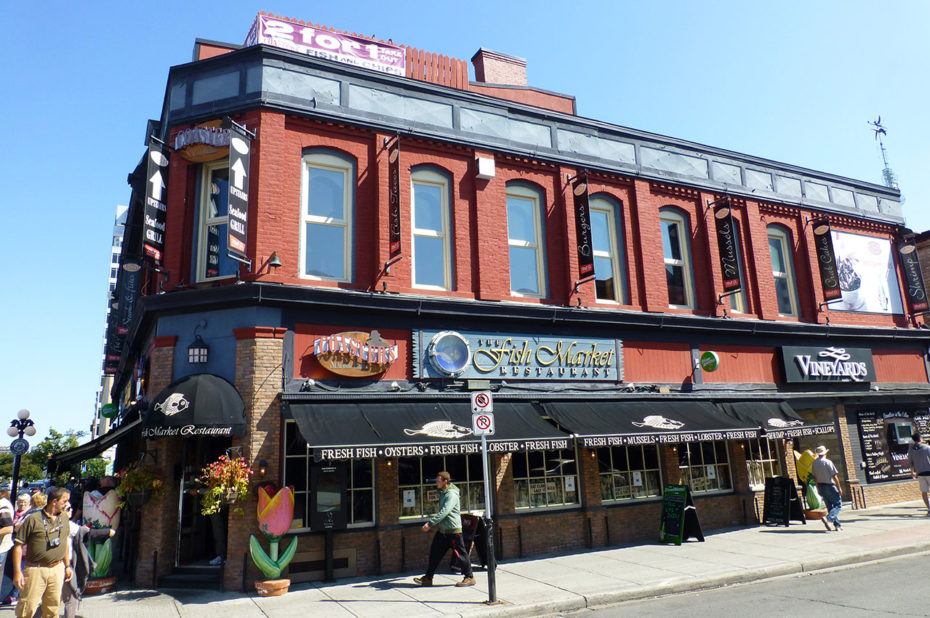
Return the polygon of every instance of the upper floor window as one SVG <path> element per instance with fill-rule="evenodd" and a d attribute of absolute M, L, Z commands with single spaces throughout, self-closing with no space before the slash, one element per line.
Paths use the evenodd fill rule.
<path fill-rule="evenodd" d="M 195 281 L 202 281 L 222 277 L 232 276 L 236 274 L 238 263 L 228 256 L 227 240 L 228 236 L 228 197 L 229 183 L 228 160 L 202 165 L 197 207 L 199 220 L 197 239 L 197 259 Z"/>
<path fill-rule="evenodd" d="M 507 216 L 511 293 L 516 296 L 529 296 L 543 298 L 547 296 L 545 256 L 544 252 L 542 216 L 542 200 L 539 192 L 523 185 L 512 184 L 507 186 Z"/>
<path fill-rule="evenodd" d="M 660 211 L 664 260 L 667 280 L 669 303 L 671 307 L 695 308 L 693 271 L 691 261 L 688 222 L 682 214 L 674 210 L 666 208 Z"/>
<path fill-rule="evenodd" d="M 413 254 L 413 284 L 418 287 L 446 290 L 452 289 L 451 247 L 449 193 L 449 178 L 434 171 L 421 169 L 412 172 L 411 177 L 413 202 L 412 207 Z"/>
<path fill-rule="evenodd" d="M 320 152 L 312 152 L 303 157 L 301 224 L 301 276 L 338 281 L 352 281 L 354 247 L 353 225 L 355 198 L 355 163 L 346 157 Z"/>
<path fill-rule="evenodd" d="M 798 317 L 798 307 L 796 281 L 794 271 L 789 233 L 784 228 L 770 224 L 767 228 L 769 246 L 779 314 L 787 316 Z"/>
<path fill-rule="evenodd" d="M 619 223 L 619 209 L 616 203 L 603 197 L 594 196 L 590 199 L 589 204 L 594 265 L 596 298 L 626 304 L 626 271 L 623 240 Z"/>

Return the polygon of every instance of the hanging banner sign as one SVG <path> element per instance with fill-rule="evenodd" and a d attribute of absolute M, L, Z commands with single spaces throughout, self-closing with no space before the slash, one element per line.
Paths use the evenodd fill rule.
<path fill-rule="evenodd" d="M 832 239 L 830 224 L 828 218 L 813 220 L 813 230 L 816 253 L 824 296 L 827 301 L 840 298 L 842 294 Z"/>
<path fill-rule="evenodd" d="M 572 188 L 574 204 L 579 280 L 594 274 L 594 263 L 589 206 L 587 172 L 582 170 L 572 181 Z"/>
<path fill-rule="evenodd" d="M 267 44 L 316 57 L 401 76 L 406 74 L 406 53 L 404 48 L 340 33 L 330 30 L 259 14 L 252 26 L 246 39 L 244 46 Z"/>
<path fill-rule="evenodd" d="M 907 297 L 912 313 L 928 311 L 928 303 L 916 246 L 910 243 L 905 243 L 898 248 L 907 289 Z"/>
<path fill-rule="evenodd" d="M 714 215 L 720 265 L 723 279 L 723 288 L 726 293 L 737 291 L 741 289 L 737 241 L 729 198 L 724 198 L 717 202 L 714 208 Z"/>
<path fill-rule="evenodd" d="M 161 266 L 164 248 L 164 238 L 166 219 L 166 207 L 169 157 L 165 145 L 155 139 L 151 139 L 148 150 L 146 180 L 146 187 L 144 208 L 143 243 L 144 254 L 154 262 L 155 266 Z"/>
<path fill-rule="evenodd" d="M 389 237 L 390 249 L 389 258 L 392 259 L 400 255 L 402 250 L 401 233 L 401 207 L 400 200 L 399 137 L 393 143 L 389 151 L 389 212 L 390 222 Z"/>
<path fill-rule="evenodd" d="M 247 252 L 247 228 L 249 204 L 248 183 L 250 160 L 251 138 L 233 121 L 230 137 L 228 199 L 228 249 L 245 257 Z"/>
<path fill-rule="evenodd" d="M 205 162 L 220 159 L 228 155 L 228 151 L 230 136 L 230 130 L 219 126 L 219 121 L 215 120 L 180 131 L 175 136 L 173 146 L 174 150 L 187 160 L 194 162 Z"/>

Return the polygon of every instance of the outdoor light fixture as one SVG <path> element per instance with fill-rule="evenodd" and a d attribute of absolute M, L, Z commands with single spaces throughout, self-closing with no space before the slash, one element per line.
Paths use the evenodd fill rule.
<path fill-rule="evenodd" d="M 208 359 L 209 348 L 200 335 L 197 334 L 192 344 L 188 348 L 188 362 L 192 364 L 203 364 L 207 363 Z"/>
<path fill-rule="evenodd" d="M 270 268 L 274 269 L 281 268 L 282 264 L 276 252 L 273 252 L 269 260 L 268 264 Z"/>
<path fill-rule="evenodd" d="M 138 272 L 143 266 L 138 262 L 133 261 L 129 261 L 122 264 L 122 269 L 127 272 L 132 273 Z"/>
<path fill-rule="evenodd" d="M 11 494 L 10 499 L 15 502 L 19 480 L 20 456 L 29 451 L 29 445 L 27 441 L 23 439 L 23 435 L 32 436 L 36 434 L 36 429 L 33 421 L 29 418 L 30 414 L 29 410 L 25 409 L 20 409 L 17 414 L 17 418 L 10 422 L 10 426 L 7 430 L 7 434 L 11 437 L 16 438 L 10 445 L 10 450 L 14 455 L 11 486 Z"/>
<path fill-rule="evenodd" d="M 265 477 L 267 470 L 267 461 L 263 459 L 258 462 L 258 473 L 261 478 Z"/>

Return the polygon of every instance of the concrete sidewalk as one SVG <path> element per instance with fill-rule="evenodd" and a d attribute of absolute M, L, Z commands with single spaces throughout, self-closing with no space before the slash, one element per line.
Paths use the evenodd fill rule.
<path fill-rule="evenodd" d="M 210 591 L 124 591 L 85 599 L 78 614 L 85 617 L 154 618 L 183 616 L 200 618 L 283 617 L 302 615 L 343 617 L 486 616 L 540 616 L 684 591 L 702 589 L 916 553 L 930 551 L 930 519 L 921 501 L 854 511 L 847 509 L 840 515 L 844 524 L 842 532 L 827 532 L 819 520 L 787 527 L 750 527 L 711 533 L 703 543 L 692 542 L 679 546 L 649 543 L 532 559 L 506 561 L 497 568 L 498 606 L 488 606 L 487 578 L 483 571 L 476 571 L 477 587 L 455 588 L 458 577 L 437 574 L 433 588 L 420 588 L 411 581 L 415 573 L 385 578 L 352 578 L 329 583 L 295 584 L 287 595 L 275 598 Z"/>

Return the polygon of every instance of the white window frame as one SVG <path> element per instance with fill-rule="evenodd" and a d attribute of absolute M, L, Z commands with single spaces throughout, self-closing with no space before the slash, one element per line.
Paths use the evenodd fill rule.
<path fill-rule="evenodd" d="M 411 278 L 413 288 L 448 291 L 452 289 L 452 272 L 451 221 L 451 210 L 449 204 L 449 178 L 435 171 L 428 169 L 417 169 L 412 171 L 410 192 L 411 200 L 411 224 L 412 238 L 411 249 L 412 261 Z M 442 241 L 443 276 L 444 282 L 442 286 L 427 284 L 420 284 L 416 282 L 416 240 L 418 236 L 424 237 L 437 238 Z M 440 233 L 433 230 L 417 228 L 416 221 L 415 184 L 439 187 L 441 198 L 440 208 L 442 220 Z M 433 260 L 437 257 L 430 255 L 423 259 Z"/>
<path fill-rule="evenodd" d="M 674 304 L 669 299 L 669 306 L 673 308 L 696 309 L 694 286 L 694 275 L 691 257 L 690 238 L 690 229 L 686 217 L 676 210 L 669 208 L 662 208 L 660 212 L 660 224 L 669 223 L 678 226 L 679 252 L 681 259 L 666 258 L 664 254 L 664 243 L 662 249 L 664 266 L 671 266 L 682 269 L 686 304 L 682 305 Z M 663 243 L 665 239 L 664 230 L 661 230 Z"/>
<path fill-rule="evenodd" d="M 301 279 L 353 282 L 354 233 L 355 171 L 355 164 L 346 158 L 323 152 L 309 152 L 302 157 L 300 216 L 300 258 L 299 275 Z M 306 228 L 308 223 L 319 225 L 327 225 L 342 228 L 344 248 L 343 267 L 345 276 L 341 278 L 315 275 L 306 272 L 307 243 Z M 309 171 L 310 167 L 343 173 L 343 219 L 338 219 L 308 214 L 308 191 Z"/>
<path fill-rule="evenodd" d="M 596 302 L 627 304 L 627 291 L 626 268 L 624 245 L 620 227 L 618 223 L 619 205 L 613 200 L 602 195 L 593 195 L 589 201 L 589 209 L 593 212 L 601 212 L 607 214 L 608 228 L 608 235 L 610 246 L 609 252 L 592 249 L 594 258 L 602 258 L 610 260 L 614 274 L 614 285 L 615 293 L 613 299 L 596 298 Z"/>
<path fill-rule="evenodd" d="M 778 440 L 763 438 L 753 438 L 740 443 L 744 450 L 746 462 L 748 483 L 751 490 L 758 491 L 764 490 L 766 478 L 782 476 L 784 467 L 781 448 Z M 760 476 L 760 483 L 753 483 L 753 476 Z M 760 458 L 754 457 L 758 451 Z"/>
<path fill-rule="evenodd" d="M 347 501 L 349 505 L 347 512 L 347 528 L 370 528 L 375 526 L 377 522 L 377 471 L 374 459 L 358 459 L 347 462 L 349 467 L 347 494 Z M 287 466 L 304 466 L 306 470 L 306 488 L 294 487 L 295 500 L 305 500 L 304 519 L 305 526 L 290 529 L 288 533 L 304 532 L 314 530 L 309 526 L 311 501 L 310 496 L 312 492 L 310 485 L 310 464 L 313 460 L 313 454 L 308 445 L 304 442 L 306 451 L 302 454 L 288 454 L 282 447 L 283 464 L 282 479 L 287 479 Z M 367 522 L 353 523 L 355 495 L 361 492 L 370 492 L 372 508 L 372 521 Z M 354 486 L 354 465 L 371 465 L 372 486 L 363 488 Z M 292 431 L 301 438 L 296 421 L 286 418 L 285 423 L 284 440 Z"/>
<path fill-rule="evenodd" d="M 720 440 L 718 441 L 706 441 L 684 442 L 677 444 L 676 448 L 679 456 L 679 469 L 682 479 L 682 483 L 689 485 L 694 494 L 720 494 L 731 493 L 735 491 L 729 450 L 727 441 Z M 695 474 L 692 470 L 700 470 L 701 474 L 697 478 L 710 478 L 706 471 L 712 466 L 714 470 L 715 480 L 719 480 L 721 471 L 725 469 L 729 483 L 729 487 L 707 489 L 694 487 Z M 704 459 L 702 445 L 706 443 L 714 444 L 714 462 L 708 462 Z M 722 443 L 726 457 L 724 462 L 717 459 L 717 443 Z M 681 460 L 683 456 L 687 459 L 687 465 L 681 465 Z M 695 460 L 700 457 L 700 461 Z"/>
<path fill-rule="evenodd" d="M 548 298 L 548 284 L 546 274 L 545 243 L 542 220 L 542 201 L 540 191 L 518 184 L 508 184 L 506 188 L 506 199 L 513 198 L 531 200 L 533 204 L 532 210 L 534 218 L 535 242 L 529 242 L 510 238 L 508 229 L 508 253 L 510 247 L 530 248 L 535 250 L 536 258 L 537 280 L 540 294 L 529 294 L 515 291 L 511 282 L 511 295 L 517 297 Z"/>
<path fill-rule="evenodd" d="M 780 279 L 784 280 L 787 285 L 791 307 L 791 313 L 783 313 L 779 307 L 779 315 L 790 317 L 799 317 L 799 310 L 794 263 L 789 232 L 785 229 L 777 225 L 768 225 L 767 230 L 768 241 L 774 240 L 780 244 L 784 264 L 788 272 L 776 271 L 774 263 L 770 256 L 773 277 L 776 281 Z"/>
<path fill-rule="evenodd" d="M 208 206 L 210 195 L 212 173 L 219 169 L 228 168 L 229 164 L 228 159 L 201 164 L 200 177 L 200 190 L 198 196 L 198 208 L 199 228 L 197 234 L 197 260 L 194 281 L 199 282 L 216 281 L 235 277 L 235 273 L 210 277 L 205 276 L 206 271 L 208 227 L 216 225 L 228 226 L 228 211 L 226 216 L 212 217 L 208 216 Z M 228 235 L 228 228 L 222 228 L 222 233 Z M 221 260 L 227 256 L 220 255 Z"/>

